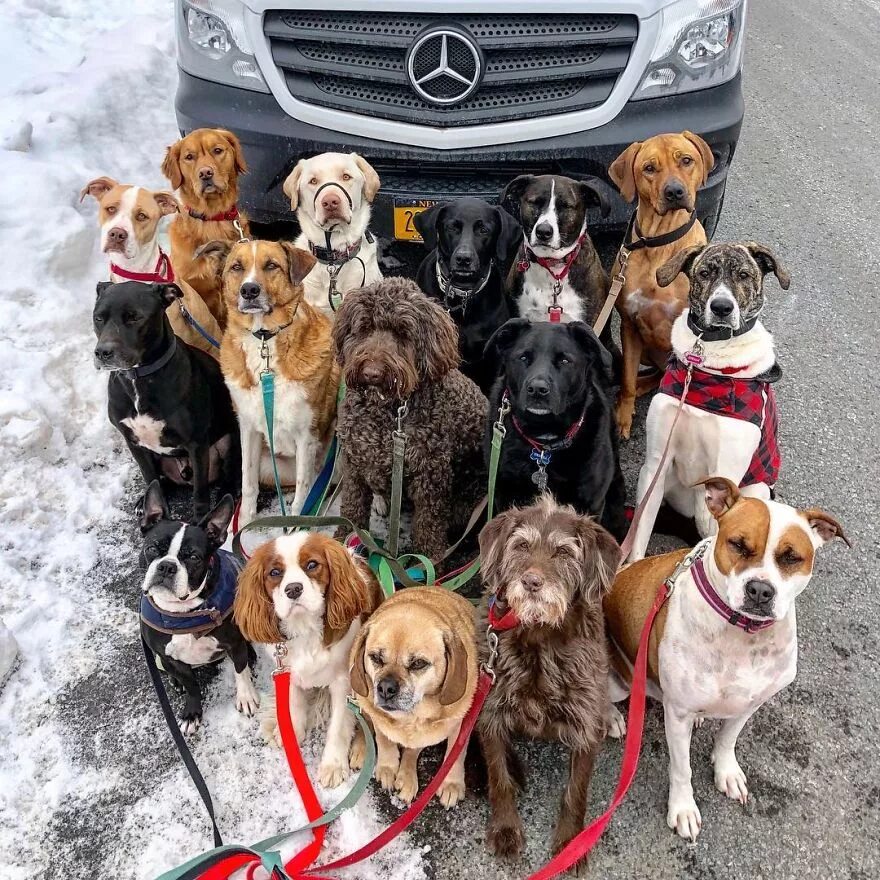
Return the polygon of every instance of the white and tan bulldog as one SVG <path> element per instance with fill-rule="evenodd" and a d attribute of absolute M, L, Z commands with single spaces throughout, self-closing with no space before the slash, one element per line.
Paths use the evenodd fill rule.
<path fill-rule="evenodd" d="M 745 775 L 734 754 L 738 735 L 758 708 L 794 680 L 797 668 L 797 640 L 795 600 L 811 580 L 816 549 L 837 536 L 850 544 L 837 520 L 819 509 L 799 510 L 774 501 L 743 496 L 732 481 L 716 477 L 703 480 L 706 506 L 718 523 L 718 533 L 690 550 L 680 550 L 638 561 L 621 570 L 604 604 L 612 654 L 611 699 L 614 703 L 626 698 L 643 624 L 661 584 L 688 558 L 693 561 L 676 576 L 673 592 L 656 618 L 649 645 L 648 694 L 662 701 L 670 761 L 667 824 L 682 837 L 694 841 L 701 828 L 701 816 L 693 794 L 689 753 L 693 726 L 706 718 L 722 719 L 712 754 L 716 788 L 745 805 L 748 795 Z M 610 728 L 619 734 L 625 725 L 614 708 Z"/>

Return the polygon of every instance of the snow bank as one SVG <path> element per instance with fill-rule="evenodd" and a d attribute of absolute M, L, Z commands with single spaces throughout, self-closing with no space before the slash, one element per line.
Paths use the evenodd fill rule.
<path fill-rule="evenodd" d="M 92 366 L 91 308 L 96 281 L 105 277 L 105 261 L 99 253 L 94 203 L 78 203 L 82 184 L 102 174 L 156 188 L 166 185 L 158 169 L 165 146 L 177 137 L 172 106 L 175 78 L 171 0 L 134 0 L 114 6 L 89 0 L 4 0 L 0 9 L 0 253 L 5 270 L 0 285 L 0 516 L 4 531 L 0 567 L 0 615 L 19 643 L 20 659 L 0 691 L 0 877 L 46 876 L 150 878 L 207 847 L 210 839 L 200 803 L 181 765 L 168 756 L 172 746 L 148 695 L 148 711 L 137 711 L 133 695 L 148 687 L 137 661 L 136 595 L 128 596 L 124 608 L 106 587 L 108 571 L 119 581 L 136 566 L 136 549 L 130 545 L 130 502 L 124 490 L 134 471 L 106 417 L 106 381 Z M 231 670 L 226 668 L 208 690 L 204 727 L 192 745 L 217 801 L 219 821 L 230 841 L 250 842 L 306 821 L 280 753 L 261 742 L 257 723 L 233 711 Z M 327 857 L 347 852 L 370 837 L 380 826 L 369 796 L 328 833 Z M 422 878 L 421 856 L 400 842 L 356 876 Z M 83 760 L 82 733 L 72 722 L 81 693 L 112 679 L 123 685 L 97 693 L 107 710 L 86 716 L 86 739 L 99 764 Z M 342 793 L 321 794 L 332 804 Z M 131 775 L 144 761 L 149 770 Z"/>

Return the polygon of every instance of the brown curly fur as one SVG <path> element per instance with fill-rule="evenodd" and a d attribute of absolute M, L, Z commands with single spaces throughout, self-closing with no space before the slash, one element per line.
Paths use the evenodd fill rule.
<path fill-rule="evenodd" d="M 583 829 L 591 772 L 605 734 L 609 703 L 607 678 L 608 660 L 601 601 L 611 586 L 621 553 L 611 534 L 588 517 L 578 515 L 571 506 L 559 506 L 547 494 L 534 506 L 506 511 L 488 523 L 479 535 L 485 593 L 478 617 L 481 662 L 487 661 L 488 598 L 497 594 L 500 614 L 510 606 L 524 624 L 500 634 L 499 654 L 495 664 L 497 680 L 480 715 L 477 727 L 488 770 L 491 813 L 486 838 L 488 848 L 498 856 L 517 857 L 523 849 L 524 832 L 516 801 L 519 785 L 517 777 L 518 761 L 511 742 L 515 735 L 560 742 L 570 750 L 569 778 L 561 803 L 552 846 L 555 854 Z M 539 588 L 533 593 L 524 588 L 523 576 L 538 577 Z"/>
<path fill-rule="evenodd" d="M 343 455 L 344 485 L 340 512 L 360 527 L 368 528 L 373 495 L 389 499 L 392 468 L 392 438 L 399 401 L 408 398 L 408 414 L 404 421 L 406 436 L 404 496 L 413 505 L 413 549 L 435 559 L 441 556 L 451 537 L 464 527 L 472 509 L 486 489 L 481 452 L 482 436 L 486 424 L 487 402 L 477 386 L 456 369 L 459 362 L 457 331 L 448 313 L 425 296 L 413 282 L 402 278 L 391 278 L 348 294 L 337 314 L 332 335 L 348 391 L 339 409 L 337 429 Z M 378 387 L 366 384 L 364 370 L 381 377 Z"/>

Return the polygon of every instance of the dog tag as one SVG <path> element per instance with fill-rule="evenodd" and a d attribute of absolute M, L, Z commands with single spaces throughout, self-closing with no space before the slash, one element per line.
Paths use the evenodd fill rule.
<path fill-rule="evenodd" d="M 544 468 L 540 468 L 533 473 L 531 478 L 533 482 L 541 492 L 545 491 L 547 487 L 548 481 L 546 470 Z"/>

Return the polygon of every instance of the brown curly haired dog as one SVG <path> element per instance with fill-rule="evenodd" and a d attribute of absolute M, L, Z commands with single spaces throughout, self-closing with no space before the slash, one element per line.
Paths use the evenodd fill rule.
<path fill-rule="evenodd" d="M 569 778 L 562 798 L 552 845 L 554 854 L 560 851 L 583 829 L 593 763 L 602 743 L 611 714 L 608 687 L 608 660 L 601 598 L 609 591 L 620 559 L 620 549 L 610 534 L 590 517 L 578 515 L 572 507 L 559 505 L 548 494 L 528 508 L 512 508 L 486 524 L 479 537 L 485 593 L 478 622 L 481 662 L 487 661 L 488 600 L 494 595 L 496 617 L 513 609 L 520 625 L 499 634 L 497 680 L 479 717 L 477 729 L 488 769 L 490 810 L 486 845 L 496 856 L 517 857 L 524 846 L 524 829 L 516 803 L 523 776 L 512 742 L 514 735 L 559 742 L 570 751 Z"/>
<path fill-rule="evenodd" d="M 368 529 L 373 496 L 389 500 L 392 470 L 392 439 L 398 409 L 405 400 L 408 411 L 403 422 L 406 439 L 403 497 L 413 505 L 412 539 L 415 550 L 437 560 L 446 548 L 450 533 L 459 533 L 486 486 L 481 450 L 488 403 L 476 384 L 460 373 L 457 331 L 451 318 L 440 306 L 428 299 L 410 279 L 392 278 L 349 293 L 338 311 L 333 329 L 333 339 L 348 391 L 339 408 L 337 430 L 343 455 L 344 479 L 341 513 L 360 527 Z"/>

